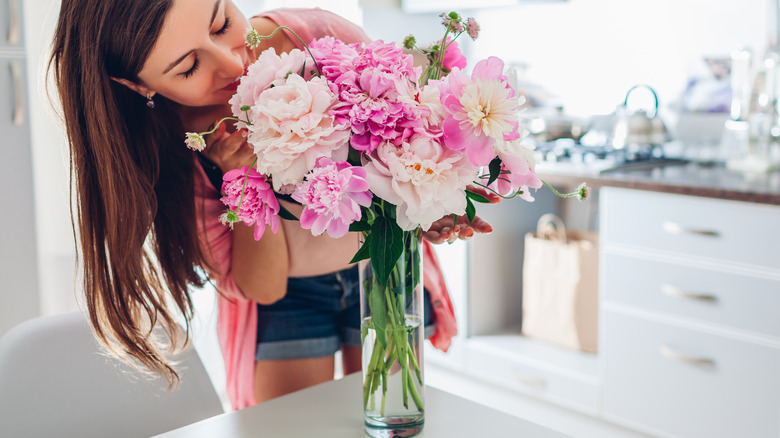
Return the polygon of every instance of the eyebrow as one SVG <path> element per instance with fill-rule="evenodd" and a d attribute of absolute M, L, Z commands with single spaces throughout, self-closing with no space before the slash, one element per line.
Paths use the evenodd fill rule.
<path fill-rule="evenodd" d="M 163 72 L 163 74 L 167 74 L 170 71 L 177 65 L 195 51 L 191 50 L 174 61 L 170 64 L 168 66 Z M 209 29 L 213 24 L 215 19 L 223 0 L 217 0 L 214 7 L 211 19 Z"/>

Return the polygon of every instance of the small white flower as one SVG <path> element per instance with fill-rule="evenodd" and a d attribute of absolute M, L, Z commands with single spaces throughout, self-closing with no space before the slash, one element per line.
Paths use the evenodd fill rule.
<path fill-rule="evenodd" d="M 191 149 L 199 152 L 205 149 L 206 145 L 205 140 L 201 133 L 187 132 L 186 137 L 185 143 L 187 147 Z"/>
<path fill-rule="evenodd" d="M 590 194 L 590 190 L 589 185 L 588 187 L 586 183 L 583 183 L 578 186 L 576 192 L 579 199 L 580 200 L 582 201 L 587 200 Z"/>
<path fill-rule="evenodd" d="M 248 47 L 252 49 L 256 48 L 260 43 L 262 39 L 261 35 L 257 31 L 255 28 L 250 27 L 246 30 L 245 37 L 245 42 Z"/>
<path fill-rule="evenodd" d="M 232 231 L 233 228 L 233 224 L 238 221 L 238 218 L 236 212 L 230 209 L 229 209 L 223 213 L 219 216 L 219 222 L 223 225 L 228 225 Z"/>

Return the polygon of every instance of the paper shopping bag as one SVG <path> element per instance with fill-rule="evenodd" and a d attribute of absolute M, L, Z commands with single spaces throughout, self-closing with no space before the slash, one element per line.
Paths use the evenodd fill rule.
<path fill-rule="evenodd" d="M 537 233 L 526 233 L 524 252 L 522 302 L 523 309 L 522 332 L 525 336 L 545 341 L 573 349 L 595 353 L 597 349 L 598 299 L 598 233 L 566 231 L 563 221 L 552 213 L 541 217 L 537 225 Z"/>

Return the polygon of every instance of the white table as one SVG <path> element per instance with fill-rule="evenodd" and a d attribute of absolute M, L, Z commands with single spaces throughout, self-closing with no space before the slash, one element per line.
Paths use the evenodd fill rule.
<path fill-rule="evenodd" d="M 300 391 L 245 409 L 216 416 L 157 436 L 157 438 L 215 438 L 274 437 L 362 438 L 366 437 L 363 424 L 361 374 L 356 373 L 339 380 L 329 382 Z M 427 386 L 425 392 L 426 415 L 424 428 L 419 438 L 443 437 L 493 437 L 562 438 L 566 435 L 519 418 Z"/>

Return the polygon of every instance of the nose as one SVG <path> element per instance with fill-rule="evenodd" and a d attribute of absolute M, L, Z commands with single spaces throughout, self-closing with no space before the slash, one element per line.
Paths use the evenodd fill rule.
<path fill-rule="evenodd" d="M 244 59 L 243 55 L 246 49 L 233 47 L 226 44 L 217 46 L 215 56 L 217 63 L 219 73 L 226 78 L 236 78 L 244 73 Z"/>

